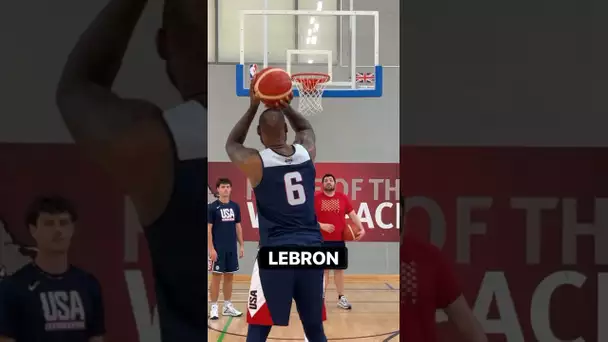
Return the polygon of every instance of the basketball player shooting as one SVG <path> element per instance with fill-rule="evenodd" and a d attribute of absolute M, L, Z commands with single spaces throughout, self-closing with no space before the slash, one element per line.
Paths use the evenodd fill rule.
<path fill-rule="evenodd" d="M 207 310 L 206 271 L 204 267 L 191 267 L 192 263 L 204 261 L 207 256 L 199 244 L 206 239 L 205 197 L 207 182 L 207 111 L 207 33 L 206 2 L 198 0 L 167 0 L 164 7 L 163 24 L 156 38 L 159 55 L 165 62 L 169 78 L 186 103 L 164 112 L 154 104 L 144 100 L 123 98 L 113 92 L 112 88 L 134 29 L 148 1 L 144 0 L 110 0 L 79 39 L 68 58 L 59 83 L 56 96 L 59 109 L 76 143 L 84 152 L 109 173 L 132 200 L 146 235 L 154 272 L 156 295 L 162 341 L 202 341 L 207 339 Z"/>
<path fill-rule="evenodd" d="M 308 120 L 298 113 L 285 100 L 281 101 L 278 109 L 266 109 L 260 116 L 257 130 L 265 149 L 260 151 L 242 146 L 259 107 L 260 101 L 252 85 L 250 93 L 250 107 L 232 130 L 226 142 L 226 149 L 230 158 L 247 176 L 253 188 L 256 197 L 259 222 L 260 246 L 321 246 L 322 239 L 314 208 L 315 177 L 316 173 L 314 164 L 315 152 L 315 135 L 312 127 Z M 323 297 L 323 269 L 260 269 L 255 261 L 251 283 L 249 303 L 247 317 L 249 325 L 247 336 L 247 342 L 259 342 L 266 341 L 273 325 L 288 326 L 292 301 L 295 300 L 306 336 L 310 342 L 327 342 L 322 323 Z M 287 144 L 287 130 L 286 117 L 297 136 L 293 144 Z"/>

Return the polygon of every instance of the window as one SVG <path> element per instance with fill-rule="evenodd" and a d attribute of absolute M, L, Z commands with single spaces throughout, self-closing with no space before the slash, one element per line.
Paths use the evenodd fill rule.
<path fill-rule="evenodd" d="M 247 10 L 264 9 L 264 2 L 267 2 L 267 9 L 276 10 L 291 10 L 295 8 L 294 1 L 286 0 L 224 0 L 219 3 L 219 37 L 218 48 L 220 62 L 231 62 L 238 63 L 240 48 L 240 23 L 239 14 L 240 10 Z M 280 15 L 267 16 L 268 28 L 268 59 L 271 64 L 285 61 L 285 50 L 295 48 L 295 21 L 294 16 Z M 245 16 L 245 42 L 244 46 L 246 62 L 262 62 L 264 58 L 264 16 Z"/>
<path fill-rule="evenodd" d="M 267 16 L 268 42 L 267 56 L 270 64 L 284 64 L 286 60 L 286 49 L 298 49 L 333 50 L 334 59 L 337 59 L 338 20 L 336 16 L 318 17 L 286 15 Z M 239 11 L 244 10 L 264 9 L 266 4 L 268 10 L 294 10 L 297 2 L 298 9 L 305 10 L 337 10 L 337 0 L 236 0 L 219 1 L 218 25 L 219 35 L 217 50 L 219 62 L 238 63 L 240 50 L 240 24 Z M 247 15 L 245 19 L 245 42 L 244 47 L 245 63 L 262 63 L 264 58 L 264 17 L 260 15 Z M 306 63 L 313 58 L 314 62 L 323 63 L 324 56 L 300 56 L 299 59 Z"/>
<path fill-rule="evenodd" d="M 298 23 L 298 49 L 303 50 L 328 50 L 332 51 L 332 57 L 335 62 L 338 58 L 338 28 L 339 16 L 300 16 Z M 299 0 L 298 4 L 300 10 L 316 10 L 333 11 L 338 10 L 337 0 L 328 1 L 308 0 Z M 325 55 L 300 55 L 296 63 L 327 63 L 327 59 Z M 344 18 L 348 21 L 348 16 Z"/>

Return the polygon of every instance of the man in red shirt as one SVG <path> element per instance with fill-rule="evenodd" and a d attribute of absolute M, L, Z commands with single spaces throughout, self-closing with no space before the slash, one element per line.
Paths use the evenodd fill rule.
<path fill-rule="evenodd" d="M 486 336 L 463 296 L 452 267 L 438 248 L 427 242 L 418 239 L 402 231 L 400 251 L 401 266 L 400 271 L 401 276 L 400 287 L 401 296 L 400 304 L 400 333 L 404 342 L 437 342 L 435 310 L 443 310 L 460 333 L 461 341 L 472 342 L 487 342 Z M 402 200 L 401 202 L 403 217 L 405 217 Z"/>
<path fill-rule="evenodd" d="M 345 247 L 343 232 L 346 226 L 346 214 L 358 228 L 359 232 L 355 240 L 359 240 L 365 235 L 365 231 L 362 226 L 360 219 L 354 211 L 348 197 L 344 194 L 336 191 L 336 178 L 331 174 L 325 174 L 322 179 L 322 186 L 323 190 L 315 195 L 315 209 L 321 228 L 325 246 L 338 247 Z M 334 270 L 334 280 L 338 294 L 338 307 L 347 310 L 352 308 L 344 294 L 344 270 Z M 329 271 L 325 271 L 325 279 L 328 279 Z"/>

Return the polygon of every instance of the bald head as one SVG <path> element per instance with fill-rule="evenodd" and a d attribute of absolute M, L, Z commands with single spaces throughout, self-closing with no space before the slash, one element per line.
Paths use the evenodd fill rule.
<path fill-rule="evenodd" d="M 281 111 L 274 109 L 266 109 L 261 115 L 259 119 L 259 124 L 264 130 L 268 129 L 272 130 L 274 129 L 283 128 L 285 124 L 285 119 L 284 115 Z"/>
<path fill-rule="evenodd" d="M 264 144 L 267 145 L 272 144 L 272 145 L 284 143 L 286 139 L 287 127 L 284 114 L 280 110 L 268 108 L 260 116 L 258 126 L 258 132 L 260 135 Z"/>

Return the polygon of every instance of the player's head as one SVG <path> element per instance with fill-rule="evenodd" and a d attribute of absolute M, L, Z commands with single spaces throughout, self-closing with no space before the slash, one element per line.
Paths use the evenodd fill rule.
<path fill-rule="evenodd" d="M 323 190 L 327 192 L 335 191 L 336 185 L 336 180 L 334 175 L 332 174 L 325 174 L 322 178 L 322 182 Z"/>
<path fill-rule="evenodd" d="M 263 145 L 268 148 L 283 146 L 286 142 L 288 129 L 283 112 L 277 109 L 268 108 L 260 116 L 257 131 Z"/>
<path fill-rule="evenodd" d="M 47 197 L 40 197 L 34 200 L 28 209 L 26 216 L 26 223 L 32 236 L 36 242 L 36 247 L 40 253 L 66 253 L 69 248 L 72 236 L 74 232 L 74 225 L 77 219 L 77 215 L 71 203 L 67 200 L 59 196 L 51 196 Z"/>
<path fill-rule="evenodd" d="M 167 74 L 172 82 L 184 99 L 191 99 L 207 92 L 207 18 L 203 16 L 207 13 L 207 2 L 198 0 L 165 0 L 162 28 L 157 33 L 157 47 L 160 57 L 166 61 Z"/>
<path fill-rule="evenodd" d="M 216 189 L 217 193 L 220 198 L 229 198 L 232 190 L 232 184 L 229 178 L 219 178 L 216 183 Z"/>

